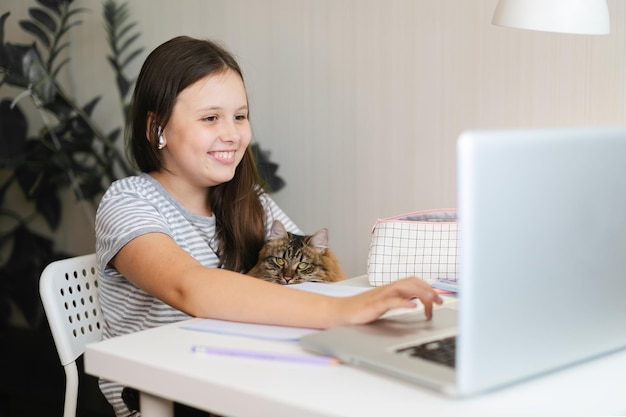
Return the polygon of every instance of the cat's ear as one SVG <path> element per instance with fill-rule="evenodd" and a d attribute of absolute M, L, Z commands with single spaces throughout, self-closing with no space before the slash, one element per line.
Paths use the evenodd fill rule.
<path fill-rule="evenodd" d="M 271 228 L 270 235 L 268 239 L 270 240 L 274 240 L 283 239 L 287 237 L 287 232 L 283 224 L 278 220 L 274 220 L 274 221 Z"/>
<path fill-rule="evenodd" d="M 323 254 L 328 247 L 328 230 L 324 228 L 319 230 L 312 235 L 311 236 L 308 241 L 308 245 L 313 247 L 317 249 Z"/>

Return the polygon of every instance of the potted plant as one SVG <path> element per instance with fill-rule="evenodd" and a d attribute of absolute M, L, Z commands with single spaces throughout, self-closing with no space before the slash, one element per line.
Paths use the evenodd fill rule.
<path fill-rule="evenodd" d="M 93 216 L 99 198 L 108 185 L 116 178 L 133 173 L 118 145 L 124 128 L 118 127 L 105 130 L 94 122 L 92 114 L 101 97 L 96 97 L 85 104 L 80 104 L 68 94 L 58 80 L 59 74 L 66 68 L 69 58 L 62 59 L 64 50 L 68 45 L 67 35 L 72 28 L 81 23 L 79 17 L 86 9 L 72 8 L 72 0 L 36 0 L 39 6 L 28 9 L 30 18 L 19 22 L 20 27 L 36 40 L 30 45 L 13 44 L 4 40 L 4 27 L 10 12 L 0 15 L 0 85 L 9 85 L 23 90 L 17 97 L 0 99 L 0 217 L 2 225 L 0 232 L 0 324 L 6 323 L 10 310 L 9 301 L 20 310 L 31 326 L 40 325 L 43 315 L 37 291 L 39 274 L 50 261 L 71 255 L 58 251 L 52 239 L 33 225 L 43 222 L 51 232 L 60 226 L 62 204 L 60 192 L 70 186 L 76 199 L 90 203 Z M 139 35 L 128 21 L 129 14 L 126 5 L 119 5 L 113 0 L 105 0 L 103 11 L 110 51 L 108 57 L 119 94 L 122 112 L 126 116 L 129 106 L 128 97 L 133 81 L 123 73 L 126 67 L 143 49 L 132 47 Z M 19 105 L 27 99 L 33 104 L 37 113 L 30 118 L 39 118 L 42 125 L 35 137 L 27 137 L 29 121 Z M 10 192 L 21 193 L 26 205 L 17 211 L 9 205 L 8 196 Z"/>

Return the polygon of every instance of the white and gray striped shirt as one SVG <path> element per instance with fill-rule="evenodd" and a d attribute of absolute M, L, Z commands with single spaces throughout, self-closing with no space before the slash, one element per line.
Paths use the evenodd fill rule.
<path fill-rule="evenodd" d="M 215 238 L 215 218 L 195 214 L 183 207 L 161 184 L 148 174 L 144 173 L 115 181 L 102 197 L 96 216 L 96 252 L 99 275 L 99 297 L 105 322 L 104 333 L 105 339 L 187 319 L 188 315 L 166 304 L 142 290 L 109 265 L 110 261 L 122 247 L 136 237 L 150 233 L 163 233 L 169 236 L 182 248 L 205 267 L 214 268 L 218 266 L 218 258 L 213 249 L 216 245 Z M 302 234 L 298 228 L 267 194 L 261 194 L 260 198 L 266 213 L 266 231 L 268 235 L 273 220 L 279 219 L 290 232 Z M 107 399 L 113 406 L 117 416 L 126 416 L 130 414 L 121 399 L 121 386 L 113 382 L 100 381 L 100 388 Z"/>

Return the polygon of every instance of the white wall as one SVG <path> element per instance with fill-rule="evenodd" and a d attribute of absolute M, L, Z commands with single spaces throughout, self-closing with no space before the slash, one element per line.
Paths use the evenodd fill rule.
<path fill-rule="evenodd" d="M 180 34 L 219 40 L 240 58 L 251 100 L 253 129 L 257 140 L 280 165 L 279 173 L 288 183 L 274 198 L 307 233 L 326 226 L 331 232 L 331 244 L 350 276 L 365 273 L 371 227 L 376 219 L 415 210 L 456 206 L 455 140 L 462 130 L 470 128 L 528 127 L 619 124 L 625 123 L 625 1 L 609 0 L 612 30 L 609 36 L 586 36 L 543 33 L 493 27 L 490 22 L 496 0 L 129 0 L 131 19 L 138 22 L 145 53 L 135 63 L 135 74 L 146 54 L 163 41 Z M 101 93 L 106 95 L 96 114 L 102 125 L 118 126 L 121 122 L 110 71 L 105 59 L 107 51 L 100 15 L 101 3 L 94 0 L 77 0 L 77 5 L 93 9 L 73 34 L 71 82 L 76 96 L 85 101 Z M 9 10 L 23 9 L 23 0 L 2 0 Z M 15 23 L 19 17 L 16 12 L 11 18 Z"/>

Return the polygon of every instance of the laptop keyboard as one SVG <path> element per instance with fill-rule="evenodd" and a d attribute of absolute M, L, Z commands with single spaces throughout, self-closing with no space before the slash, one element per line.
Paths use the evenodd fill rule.
<path fill-rule="evenodd" d="M 409 356 L 414 357 L 418 357 L 424 359 L 429 360 L 454 368 L 455 366 L 456 336 L 446 338 L 429 342 L 426 343 L 397 350 L 398 353 L 408 353 Z"/>

